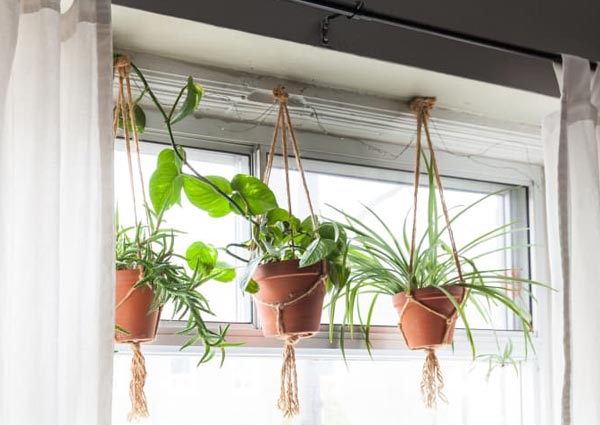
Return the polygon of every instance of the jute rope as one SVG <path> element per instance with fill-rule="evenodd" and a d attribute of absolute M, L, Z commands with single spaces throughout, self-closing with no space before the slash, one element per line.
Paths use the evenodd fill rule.
<path fill-rule="evenodd" d="M 464 283 L 464 279 L 457 249 L 445 200 L 442 183 L 433 146 L 429 129 L 430 114 L 435 104 L 436 98 L 430 98 L 417 97 L 410 102 L 411 111 L 416 115 L 417 123 L 417 131 L 415 155 L 415 166 L 413 196 L 413 221 L 409 260 L 409 289 L 406 294 L 407 300 L 400 313 L 399 327 L 400 331 L 408 345 L 402 326 L 402 318 L 406 310 L 411 303 L 445 320 L 446 326 L 442 344 L 446 344 L 450 332 L 457 318 L 458 313 L 456 308 L 451 316 L 447 317 L 427 306 L 413 297 L 410 292 L 410 286 L 413 282 L 414 276 L 414 261 L 416 246 L 417 218 L 418 195 L 419 189 L 420 167 L 422 152 L 422 133 L 425 133 L 429 151 L 431 168 L 435 179 L 450 241 L 452 254 L 460 284 Z M 429 408 L 435 408 L 438 401 L 448 402 L 443 392 L 444 381 L 435 351 L 436 347 L 417 347 L 426 349 L 427 354 L 422 373 L 421 391 L 425 405 Z M 462 302 L 468 297 L 464 296 Z"/>
<path fill-rule="evenodd" d="M 128 414 L 128 421 L 137 420 L 148 417 L 149 416 L 146 397 L 144 392 L 144 388 L 146 377 L 145 359 L 141 351 L 139 343 L 133 343 L 132 345 L 133 355 L 131 369 L 132 378 L 130 382 L 130 388 L 129 392 L 131 401 L 132 403 L 130 412 Z"/>
<path fill-rule="evenodd" d="M 113 68 L 114 73 L 118 74 L 119 87 L 117 104 L 115 108 L 113 120 L 113 128 L 115 140 L 117 139 L 119 120 L 122 119 L 124 140 L 126 149 L 134 218 L 138 225 L 138 216 L 131 142 L 133 140 L 136 154 L 137 174 L 139 181 L 145 210 L 147 211 L 147 201 L 141 163 L 138 132 L 135 114 L 135 104 L 132 94 L 130 79 L 131 65 L 129 58 L 122 54 L 115 60 Z M 128 415 L 128 421 L 148 417 L 147 403 L 144 388 L 146 377 L 145 361 L 138 342 L 132 342 L 133 354 L 131 368 L 130 394 L 131 404 L 131 410 Z M 137 288 L 134 284 L 114 308 L 116 312 L 133 294 Z M 142 259 L 140 241 L 137 240 L 138 258 Z M 140 273 L 139 280 L 144 278 L 144 269 L 140 264 L 139 269 Z M 146 218 L 149 224 L 151 219 L 147 214 Z M 146 285 L 151 289 L 150 283 Z"/>
<path fill-rule="evenodd" d="M 281 373 L 280 397 L 277 403 L 278 409 L 282 411 L 284 417 L 292 417 L 299 414 L 298 389 L 295 350 L 294 346 L 300 339 L 311 337 L 313 333 L 287 333 L 285 328 L 284 315 L 285 308 L 300 301 L 315 292 L 321 285 L 325 285 L 326 276 L 322 275 L 307 291 L 301 293 L 292 299 L 282 302 L 266 302 L 255 295 L 255 302 L 270 307 L 275 311 L 276 317 L 276 328 L 278 337 L 285 340 Z"/>
<path fill-rule="evenodd" d="M 286 307 L 298 302 L 312 294 L 321 285 L 325 286 L 325 281 L 327 277 L 327 271 L 324 263 L 323 273 L 315 283 L 308 290 L 289 300 L 273 303 L 262 300 L 257 296 L 253 297 L 257 303 L 270 307 L 275 311 L 278 337 L 285 339 L 281 376 L 280 396 L 277 405 L 285 417 L 291 417 L 299 414 L 298 388 L 296 366 L 295 345 L 300 339 L 311 337 L 312 333 L 297 334 L 285 332 L 284 311 Z M 281 139 L 288 212 L 292 216 L 291 192 L 289 171 L 288 148 L 288 141 L 290 141 L 292 149 L 305 194 L 315 235 L 318 235 L 318 223 L 315 215 L 295 133 L 292 125 L 287 103 L 289 95 L 284 87 L 278 86 L 273 91 L 273 96 L 279 105 L 278 114 L 263 178 L 263 183 L 268 184 L 271 174 L 278 140 Z M 291 236 L 292 250 L 294 250 L 293 240 L 294 236 L 292 232 Z"/>
<path fill-rule="evenodd" d="M 447 398 L 443 392 L 444 385 L 444 381 L 439 362 L 434 349 L 432 348 L 426 348 L 426 358 L 422 372 L 422 380 L 420 386 L 423 399 L 426 407 L 434 409 L 437 407 L 437 400 L 447 403 Z"/>

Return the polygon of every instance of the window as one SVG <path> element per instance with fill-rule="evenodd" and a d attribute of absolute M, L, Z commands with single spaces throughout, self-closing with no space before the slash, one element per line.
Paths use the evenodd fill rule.
<path fill-rule="evenodd" d="M 301 343 L 297 354 L 300 389 L 301 417 L 284 422 L 275 406 L 278 395 L 281 360 L 281 341 L 263 338 L 252 314 L 251 297 L 241 294 L 236 283 L 215 283 L 206 284 L 207 295 L 216 314 L 215 321 L 232 322 L 230 336 L 231 342 L 246 342 L 245 346 L 229 349 L 223 369 L 214 361 L 196 368 L 200 347 L 192 347 L 182 352 L 177 351 L 183 340 L 175 334 L 182 327 L 177 321 L 162 320 L 156 345 L 144 345 L 148 373 L 146 391 L 151 416 L 145 423 L 156 425 L 211 423 L 238 425 L 265 423 L 288 423 L 314 425 L 422 423 L 440 425 L 471 424 L 526 425 L 539 423 L 539 371 L 536 361 L 523 361 L 522 341 L 514 340 L 518 374 L 510 366 L 496 369 L 488 378 L 488 364 L 484 361 L 473 363 L 463 332 L 456 331 L 454 354 L 450 347 L 439 351 L 449 404 L 440 406 L 436 414 L 426 410 L 420 401 L 419 384 L 424 355 L 406 350 L 396 329 L 397 317 L 394 309 L 381 300 L 374 321 L 374 361 L 370 360 L 360 339 L 347 342 L 348 368 L 344 363 L 335 342 L 330 346 L 325 332 Z M 350 213 L 365 218 L 363 204 L 374 207 L 396 232 L 400 232 L 405 217 L 412 205 L 412 173 L 381 167 L 335 163 L 318 159 L 304 161 L 312 197 L 319 214 L 336 219 L 336 213 L 326 205 L 333 204 Z M 527 188 L 515 188 L 488 198 L 455 224 L 458 245 L 493 227 L 512 221 L 527 225 L 529 200 Z M 184 198 L 184 208 L 175 207 L 165 216 L 169 225 L 189 232 L 178 241 L 181 251 L 197 239 L 219 246 L 231 241 L 248 239 L 249 226 L 235 215 L 213 220 L 200 210 L 187 206 Z M 241 147 L 234 151 L 214 151 L 218 144 L 204 144 L 200 141 L 186 149 L 189 158 L 201 173 L 230 177 L 237 173 L 257 173 L 251 166 L 252 148 Z M 477 329 L 475 337 L 482 352 L 495 352 L 497 335 L 502 342 L 513 337 L 517 328 L 512 315 L 498 307 L 494 312 L 495 333 L 475 312 L 470 312 L 472 326 Z M 114 388 L 114 425 L 127 424 L 130 354 L 128 346 L 119 346 L 115 355 Z M 444 178 L 448 205 L 453 208 L 470 203 L 484 195 L 511 185 L 453 178 Z M 122 147 L 117 144 L 115 161 L 116 195 L 122 223 L 132 223 L 130 194 L 126 157 Z M 525 249 L 514 254 L 497 253 L 487 259 L 493 267 L 513 269 L 530 274 L 528 253 Z M 142 143 L 143 176 L 149 180 L 159 151 L 166 145 Z M 292 171 L 292 201 L 295 215 L 304 216 L 308 214 L 297 172 Z M 280 162 L 276 162 L 270 182 L 281 205 L 285 206 L 283 175 Z M 527 233 L 516 240 L 508 238 L 497 243 L 519 245 L 527 242 Z M 425 212 L 426 191 L 423 187 L 420 211 Z M 422 215 L 419 219 L 421 228 L 426 224 Z M 490 245 L 485 249 L 492 250 L 501 245 Z M 162 319 L 170 318 L 166 311 Z"/>
<path fill-rule="evenodd" d="M 245 346 L 229 349 L 223 369 L 215 361 L 196 368 L 201 346 L 178 351 L 185 339 L 176 334 L 182 325 L 169 319 L 168 311 L 164 312 L 156 343 L 144 345 L 148 375 L 146 389 L 151 417 L 143 423 L 158 425 L 212 423 L 227 425 L 286 423 L 316 425 L 372 423 L 382 425 L 401 423 L 526 425 L 544 423 L 541 419 L 544 393 L 538 358 L 523 361 L 522 339 L 514 338 L 518 329 L 512 316 L 502 308 L 495 309 L 493 321 L 496 332 L 474 312 L 469 312 L 480 352 L 495 352 L 498 336 L 500 343 L 513 338 L 519 375 L 510 366 L 496 369 L 488 378 L 487 362 L 472 363 L 464 331 L 457 330 L 454 348 L 445 348 L 438 353 L 443 369 L 449 405 L 441 405 L 436 414 L 426 410 L 420 401 L 419 384 L 424 354 L 407 350 L 396 328 L 396 311 L 382 299 L 375 314 L 373 334 L 374 360 L 369 359 L 362 340 L 347 341 L 348 368 L 343 362 L 336 341 L 330 345 L 325 331 L 301 342 L 297 351 L 301 409 L 301 418 L 284 422 L 275 406 L 278 395 L 282 341 L 262 338 L 249 296 L 241 294 L 236 283 L 215 283 L 206 284 L 207 295 L 216 314 L 214 322 L 232 322 L 229 334 L 231 342 L 244 342 Z M 337 145 L 322 143 L 321 134 L 306 133 L 299 137 L 308 158 L 305 162 L 312 198 L 320 214 L 336 219 L 336 213 L 326 205 L 333 204 L 352 214 L 366 218 L 361 203 L 375 208 L 396 232 L 400 232 L 404 218 L 412 206 L 412 173 L 394 168 L 410 169 L 410 165 L 380 159 L 379 152 L 363 149 L 348 138 Z M 469 178 L 444 177 L 445 192 L 451 208 L 470 203 L 485 194 L 514 185 L 526 185 L 490 197 L 454 224 L 458 245 L 488 229 L 512 221 L 528 226 L 532 202 L 537 202 L 532 213 L 544 215 L 535 194 L 542 179 L 491 173 L 488 166 L 446 157 L 439 166 L 450 175 Z M 205 175 L 215 174 L 230 177 L 239 172 L 258 174 L 254 159 L 264 158 L 271 129 L 263 133 L 260 125 L 235 123 L 205 117 L 180 124 L 189 159 Z M 184 208 L 174 207 L 166 216 L 169 226 L 186 230 L 188 234 L 180 238 L 178 247 L 183 251 L 191 241 L 200 240 L 221 246 L 228 242 L 248 239 L 249 226 L 235 215 L 213 220 L 183 199 Z M 115 355 L 114 380 L 114 425 L 127 424 L 130 354 L 128 346 L 119 346 Z M 117 144 L 115 161 L 116 195 L 122 223 L 133 223 L 126 157 L 122 144 Z M 499 252 L 488 258 L 489 264 L 528 275 L 530 271 L 529 253 L 524 249 L 510 255 Z M 159 152 L 167 146 L 159 143 L 142 143 L 143 176 L 149 180 Z M 297 173 L 292 170 L 293 212 L 302 217 L 307 211 Z M 285 207 L 283 177 L 279 158 L 270 180 L 281 205 Z M 527 233 L 485 247 L 491 251 L 503 244 L 522 245 L 529 242 Z M 164 133 L 152 130 L 152 112 L 145 137 L 156 142 L 165 142 Z M 544 267 L 545 258 L 536 254 L 531 264 L 533 272 Z M 524 166 L 511 162 L 508 169 L 529 172 Z M 425 189 L 420 194 L 421 212 L 425 212 L 426 194 Z M 337 163 L 337 149 L 346 151 L 341 157 L 346 163 Z M 469 173 L 456 171 L 467 164 Z M 425 217 L 420 216 L 420 227 L 424 229 Z"/>

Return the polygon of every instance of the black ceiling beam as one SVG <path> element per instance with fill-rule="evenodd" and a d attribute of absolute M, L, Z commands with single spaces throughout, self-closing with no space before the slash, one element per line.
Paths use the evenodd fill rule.
<path fill-rule="evenodd" d="M 368 0 L 357 12 L 354 0 L 222 0 L 211 2 L 192 2 L 184 0 L 113 0 L 113 4 L 121 5 L 232 29 L 314 46 L 323 46 L 322 23 L 328 15 L 339 14 L 340 18 L 330 22 L 326 47 L 338 51 L 529 91 L 552 96 L 559 96 L 555 73 L 548 61 L 559 61 L 558 51 L 594 59 L 600 39 L 596 37 L 597 27 L 593 18 L 600 10 L 600 4 L 590 0 L 570 0 L 581 5 L 589 4 L 587 8 L 566 8 L 562 0 L 537 0 L 540 4 L 509 0 L 494 8 L 474 0 L 465 0 L 448 7 L 446 0 L 432 0 L 408 4 L 394 0 Z M 559 32 L 550 32 L 547 27 L 557 26 L 557 21 L 563 25 Z M 443 14 L 439 12 L 440 7 L 447 8 Z M 515 13 L 514 21 L 506 20 Z M 483 37 L 470 35 L 480 33 Z M 484 10 L 491 10 L 487 16 Z"/>
<path fill-rule="evenodd" d="M 358 2 L 353 6 L 327 0 L 286 0 L 288 1 L 330 13 L 333 17 L 342 16 L 351 19 L 372 22 L 413 31 L 475 46 L 530 58 L 546 60 L 560 63 L 562 59 L 560 54 L 553 53 L 477 36 L 422 23 L 407 19 L 369 10 L 362 1 Z"/>

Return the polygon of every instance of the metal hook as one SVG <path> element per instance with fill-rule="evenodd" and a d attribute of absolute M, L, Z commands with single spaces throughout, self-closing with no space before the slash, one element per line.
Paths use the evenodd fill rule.
<path fill-rule="evenodd" d="M 325 47 L 329 47 L 329 37 L 328 35 L 330 27 L 330 21 L 344 15 L 337 13 L 325 16 L 321 21 L 321 44 Z M 357 16 L 365 5 L 364 1 L 358 1 L 352 14 L 345 17 L 348 19 L 360 19 Z"/>

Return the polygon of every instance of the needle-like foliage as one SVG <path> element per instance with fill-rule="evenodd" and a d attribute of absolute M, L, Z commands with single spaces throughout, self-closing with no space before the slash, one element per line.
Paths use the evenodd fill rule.
<path fill-rule="evenodd" d="M 541 284 L 524 277 L 515 277 L 510 269 L 482 269 L 476 264 L 483 258 L 494 253 L 527 247 L 504 245 L 504 241 L 511 233 L 526 231 L 512 223 L 497 227 L 475 238 L 457 249 L 464 280 L 460 280 L 450 246 L 443 240 L 448 228 L 438 213 L 433 179 L 430 176 L 427 218 L 427 228 L 416 241 L 413 270 L 409 271 L 410 243 L 410 229 L 405 218 L 402 234 L 397 236 L 375 211 L 365 206 L 376 225 L 368 224 L 351 215 L 336 209 L 345 219 L 344 227 L 351 237 L 349 259 L 353 273 L 345 285 L 333 291 L 330 305 L 330 338 L 332 338 L 336 306 L 344 307 L 343 324 L 340 331 L 342 346 L 346 329 L 352 331 L 356 318 L 370 349 L 369 335 L 373 310 L 381 295 L 392 295 L 402 292 L 409 293 L 420 288 L 437 287 L 454 304 L 464 324 L 474 358 L 477 354 L 466 306 L 473 305 L 487 322 L 492 325 L 490 311 L 493 306 L 502 305 L 515 315 L 523 334 L 526 347 L 531 346 L 531 318 L 528 306 L 518 300 L 522 294 L 531 295 L 531 286 Z M 459 304 L 446 288 L 450 285 L 457 285 L 466 289 L 466 300 Z M 492 193 L 461 209 L 450 219 L 451 224 L 471 209 L 489 197 L 504 192 L 500 191 Z M 485 251 L 484 244 L 502 238 L 503 247 Z M 372 297 L 371 302 L 366 312 L 361 311 L 359 300 L 364 297 Z"/>
<path fill-rule="evenodd" d="M 176 235 L 181 232 L 171 229 L 160 229 L 154 222 L 149 225 L 139 225 L 132 227 L 121 227 L 117 221 L 116 248 L 116 270 L 143 269 L 142 278 L 135 285 L 135 289 L 146 285 L 155 292 L 151 308 L 152 312 L 170 302 L 173 307 L 173 318 L 180 320 L 186 318 L 186 328 L 178 333 L 191 337 L 182 347 L 183 349 L 199 341 L 203 342 L 204 352 L 198 363 L 206 362 L 213 357 L 216 349 L 220 350 L 224 360 L 224 349 L 232 344 L 226 343 L 226 335 L 229 325 L 213 330 L 206 324 L 205 315 L 214 315 L 210 308 L 208 299 L 200 292 L 201 286 L 212 280 L 229 281 L 235 277 L 235 271 L 217 260 L 217 249 L 197 241 L 184 256 L 177 254 L 174 249 Z M 183 265 L 187 262 L 191 272 Z"/>

